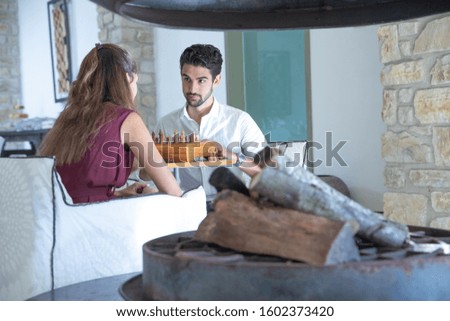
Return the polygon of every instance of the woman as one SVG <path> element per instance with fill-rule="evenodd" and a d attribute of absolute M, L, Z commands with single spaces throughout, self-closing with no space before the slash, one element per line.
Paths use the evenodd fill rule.
<path fill-rule="evenodd" d="M 115 190 L 125 184 L 136 159 L 145 172 L 146 176 L 151 177 L 159 191 L 171 195 L 180 196 L 182 192 L 175 179 L 154 144 L 150 133 L 135 109 L 134 102 L 137 92 L 137 76 L 136 64 L 125 50 L 114 44 L 97 44 L 83 60 L 80 67 L 79 73 L 70 90 L 67 105 L 42 143 L 40 150 L 41 155 L 56 156 L 57 170 L 74 203 L 97 202 L 119 197 L 154 192 L 144 183 L 136 183 L 122 190 Z"/>

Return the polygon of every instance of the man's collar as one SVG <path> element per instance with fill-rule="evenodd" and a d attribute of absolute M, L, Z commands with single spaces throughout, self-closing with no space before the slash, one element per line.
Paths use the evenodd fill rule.
<path fill-rule="evenodd" d="M 213 96 L 214 100 L 213 104 L 208 114 L 204 115 L 210 115 L 210 117 L 216 117 L 219 113 L 219 103 L 215 97 L 214 98 Z M 187 111 L 187 103 L 185 103 L 182 114 L 183 115 L 187 118 L 190 119 L 192 119 L 189 115 Z"/>
<path fill-rule="evenodd" d="M 189 115 L 187 111 L 187 104 L 186 102 L 182 110 L 182 116 L 186 117 L 188 119 L 192 119 Z"/>
<path fill-rule="evenodd" d="M 216 117 L 219 113 L 219 103 L 215 97 L 214 96 L 214 101 L 210 111 L 208 114 L 209 115 L 211 116 L 209 117 Z"/>

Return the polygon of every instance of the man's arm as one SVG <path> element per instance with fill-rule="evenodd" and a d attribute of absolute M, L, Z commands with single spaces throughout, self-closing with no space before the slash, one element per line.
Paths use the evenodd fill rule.
<path fill-rule="evenodd" d="M 233 162 L 238 165 L 241 170 L 248 175 L 252 177 L 261 171 L 261 167 L 257 164 L 256 165 L 252 156 L 256 156 L 257 153 L 265 147 L 266 143 L 265 137 L 261 130 L 251 116 L 247 113 L 243 113 L 240 123 L 241 135 L 241 154 L 233 154 Z"/>
<path fill-rule="evenodd" d="M 261 171 L 261 167 L 254 163 L 252 159 L 244 155 L 244 159 L 239 162 L 238 161 L 238 166 L 240 170 L 241 170 L 245 173 L 251 177 L 252 177 Z"/>

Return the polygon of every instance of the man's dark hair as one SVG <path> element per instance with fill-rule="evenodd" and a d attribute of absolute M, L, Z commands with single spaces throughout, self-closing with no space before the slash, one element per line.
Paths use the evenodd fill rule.
<path fill-rule="evenodd" d="M 210 70 L 213 80 L 219 74 L 221 73 L 221 69 L 223 61 L 222 56 L 220 50 L 212 45 L 195 44 L 185 49 L 180 58 L 180 68 L 181 70 L 184 64 L 188 64 L 196 66 L 201 66 L 206 68 Z"/>

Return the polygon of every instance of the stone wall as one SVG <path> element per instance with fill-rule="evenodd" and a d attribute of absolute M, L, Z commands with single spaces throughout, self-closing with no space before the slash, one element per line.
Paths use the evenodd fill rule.
<path fill-rule="evenodd" d="M 18 7 L 17 0 L 2 0 L 0 3 L 0 110 L 8 109 L 21 102 L 20 63 L 19 36 L 18 15 Z"/>
<path fill-rule="evenodd" d="M 135 103 L 148 128 L 153 128 L 156 124 L 156 93 L 154 63 L 153 38 L 154 36 L 153 29 L 148 23 L 136 21 L 122 17 L 98 6 L 97 8 L 98 14 L 99 38 L 101 43 L 113 43 L 119 45 L 128 50 L 137 63 L 138 73 L 139 78 L 138 83 L 138 93 Z"/>
<path fill-rule="evenodd" d="M 384 215 L 390 219 L 408 224 L 450 229 L 450 13 L 380 26 L 378 33 L 381 55 L 381 60 L 384 65 L 381 75 L 381 81 L 384 88 L 384 99 L 382 113 L 383 120 L 388 127 L 382 138 L 382 155 L 386 163 L 384 177 L 388 191 L 384 196 Z"/>

